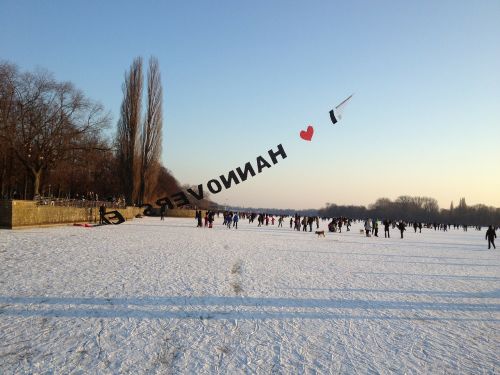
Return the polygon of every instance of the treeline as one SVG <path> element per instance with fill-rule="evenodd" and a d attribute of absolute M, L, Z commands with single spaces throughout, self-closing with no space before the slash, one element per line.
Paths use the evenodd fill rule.
<path fill-rule="evenodd" d="M 460 199 L 459 205 L 455 208 L 452 202 L 449 209 L 440 209 L 437 202 L 434 198 L 422 197 L 401 196 L 393 201 L 387 198 L 380 198 L 374 203 L 367 207 L 363 206 L 341 206 L 334 204 L 329 204 L 319 210 L 319 215 L 323 217 L 336 217 L 343 216 L 358 219 L 374 218 L 383 219 L 414 221 L 429 223 L 441 223 L 463 225 L 480 225 L 482 226 L 491 224 L 500 225 L 500 208 L 489 207 L 482 204 L 471 206 L 467 206 L 464 198 Z"/>
<path fill-rule="evenodd" d="M 228 206 L 218 205 L 218 210 L 224 210 L 236 212 L 255 213 L 262 213 L 269 214 L 277 216 L 293 216 L 298 213 L 301 216 L 318 216 L 318 209 L 303 209 L 299 210 L 293 209 L 264 208 L 263 207 L 257 208 L 250 207 L 232 206 Z"/>
<path fill-rule="evenodd" d="M 89 98 L 69 82 L 59 82 L 48 71 L 21 72 L 17 66 L 8 62 L 0 62 L 0 199 L 32 199 L 38 196 L 51 196 L 57 198 L 73 198 L 98 195 L 99 199 L 124 197 L 128 204 L 154 201 L 159 197 L 180 191 L 179 183 L 160 162 L 162 134 L 162 91 L 158 62 L 153 57 L 149 62 L 146 84 L 146 95 L 143 99 L 142 59 L 137 58 L 125 75 L 122 106 L 115 136 L 106 131 L 111 125 L 110 115 L 100 104 Z M 145 112 L 141 111 L 143 100 L 145 104 Z"/>

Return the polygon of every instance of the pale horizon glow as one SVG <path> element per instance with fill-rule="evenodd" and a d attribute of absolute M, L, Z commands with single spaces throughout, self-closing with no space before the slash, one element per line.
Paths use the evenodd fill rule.
<path fill-rule="evenodd" d="M 69 80 L 93 99 L 98 100 L 113 114 L 113 129 L 118 119 L 123 76 L 135 56 L 158 56 L 164 91 L 164 137 L 162 161 L 181 184 L 203 184 L 251 161 L 282 143 L 289 157 L 241 184 L 210 197 L 220 204 L 275 208 L 322 208 L 326 203 L 368 205 L 383 197 L 393 200 L 402 195 L 434 197 L 443 209 L 464 196 L 468 205 L 483 204 L 500 208 L 500 108 L 500 22 L 500 4 L 497 0 L 469 1 L 368 2 L 357 0 L 350 2 L 331 1 L 307 2 L 293 1 L 215 2 L 146 2 L 54 1 L 50 2 L 5 0 L 0 3 L 0 59 L 17 64 L 21 70 L 48 69 L 59 80 Z M 332 126 L 328 111 L 354 92 L 339 122 Z M 298 133 L 313 124 L 315 132 L 311 143 L 301 140 Z"/>

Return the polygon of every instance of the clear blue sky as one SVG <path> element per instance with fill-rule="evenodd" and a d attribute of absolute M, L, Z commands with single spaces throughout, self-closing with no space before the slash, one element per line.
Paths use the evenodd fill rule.
<path fill-rule="evenodd" d="M 468 204 L 483 203 L 500 207 L 500 0 L 336 1 L 22 1 L 0 0 L 0 58 L 18 64 L 23 71 L 43 67 L 53 72 L 57 79 L 72 81 L 90 97 L 103 103 L 113 115 L 113 132 L 118 118 L 123 76 L 135 56 L 157 56 L 160 62 L 164 92 L 164 124 L 163 161 L 181 183 L 202 184 L 240 166 L 282 143 L 289 157 L 242 184 L 212 197 L 220 203 L 270 207 L 319 208 L 327 201 L 342 204 L 370 204 L 380 197 L 394 199 L 401 194 L 433 196 L 443 208 L 465 196 Z M 327 111 L 354 91 L 354 95 L 340 123 L 331 125 Z M 311 142 L 302 141 L 297 134 L 311 123 L 316 130 Z"/>

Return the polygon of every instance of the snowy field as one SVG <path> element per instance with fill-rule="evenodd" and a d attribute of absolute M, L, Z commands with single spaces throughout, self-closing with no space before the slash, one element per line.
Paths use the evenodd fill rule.
<path fill-rule="evenodd" d="M 0 231 L 0 373 L 170 374 L 500 374 L 500 250 L 488 250 L 484 232 L 453 230 L 447 233 L 426 229 L 420 234 L 410 229 L 402 241 L 397 231 L 391 231 L 392 238 L 367 238 L 359 234 L 359 223 L 346 233 L 327 233 L 326 238 L 274 226 L 260 228 L 241 220 L 239 230 L 228 230 L 217 221 L 215 229 L 196 229 L 194 220 L 143 218 L 119 225 L 94 228 L 66 227 Z"/>

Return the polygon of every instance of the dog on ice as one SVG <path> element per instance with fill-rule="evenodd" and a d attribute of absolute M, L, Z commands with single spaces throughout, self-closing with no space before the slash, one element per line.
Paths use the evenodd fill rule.
<path fill-rule="evenodd" d="M 318 237 L 322 236 L 325 237 L 325 233 L 323 229 L 322 231 L 315 231 L 315 234 L 319 235 L 318 236 Z"/>

